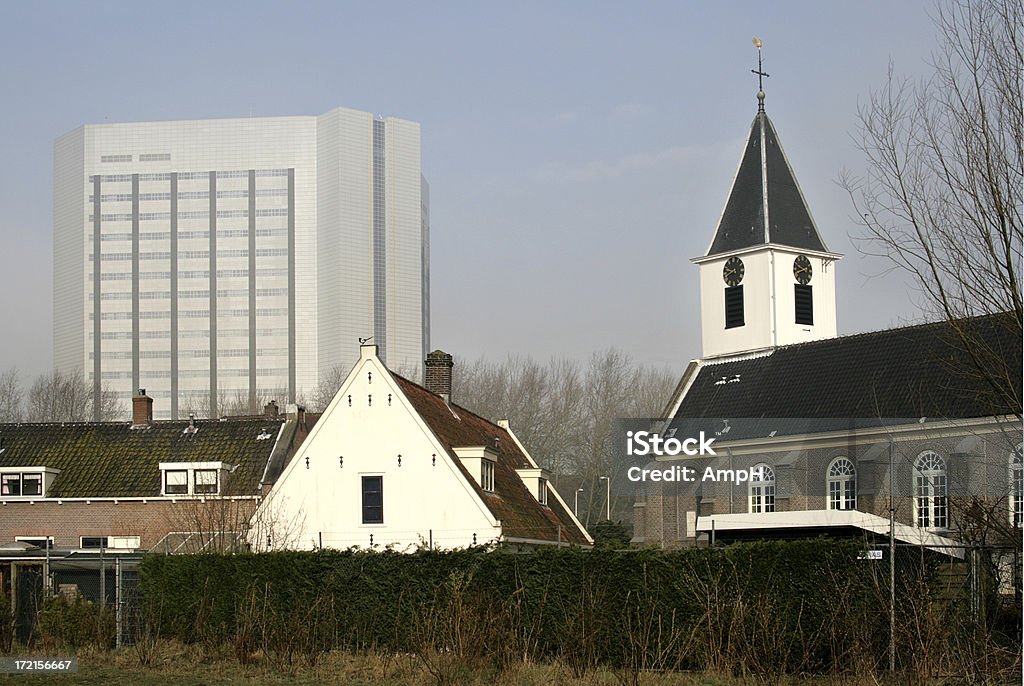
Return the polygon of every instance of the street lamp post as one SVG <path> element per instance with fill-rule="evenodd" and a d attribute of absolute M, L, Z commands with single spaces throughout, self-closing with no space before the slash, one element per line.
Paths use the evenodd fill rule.
<path fill-rule="evenodd" d="M 574 515 L 577 519 L 579 518 L 578 505 L 578 500 L 579 494 L 585 490 L 581 487 L 580 487 L 575 490 L 574 507 Z"/>
<path fill-rule="evenodd" d="M 606 517 L 607 521 L 611 521 L 610 512 L 610 476 L 602 476 L 598 479 L 606 481 L 606 509 L 607 515 Z"/>

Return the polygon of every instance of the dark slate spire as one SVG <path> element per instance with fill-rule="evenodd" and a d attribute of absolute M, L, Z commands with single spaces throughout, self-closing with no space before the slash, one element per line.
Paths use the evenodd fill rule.
<path fill-rule="evenodd" d="M 805 250 L 828 252 L 817 230 L 794 174 L 783 151 L 774 127 L 764 111 L 764 92 L 758 92 L 759 105 L 740 164 L 707 256 L 769 243 L 778 244 Z"/>

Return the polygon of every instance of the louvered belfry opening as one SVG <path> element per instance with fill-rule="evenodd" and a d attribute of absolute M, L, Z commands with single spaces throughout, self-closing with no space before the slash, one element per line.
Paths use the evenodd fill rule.
<path fill-rule="evenodd" d="M 802 325 L 813 325 L 814 321 L 813 314 L 813 293 L 811 285 L 795 284 L 795 323 Z"/>
<path fill-rule="evenodd" d="M 745 324 L 744 317 L 744 306 L 743 285 L 726 287 L 725 292 L 725 329 L 734 328 L 743 326 Z"/>

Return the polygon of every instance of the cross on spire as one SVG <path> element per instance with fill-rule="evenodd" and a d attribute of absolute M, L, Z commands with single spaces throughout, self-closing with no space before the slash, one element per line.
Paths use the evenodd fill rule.
<path fill-rule="evenodd" d="M 764 99 L 763 78 L 771 76 L 762 70 L 762 61 L 761 50 L 763 43 L 756 35 L 753 39 L 753 43 L 758 52 L 758 67 L 755 71 L 754 68 L 750 71 L 758 76 L 759 90 L 757 95 L 759 103 L 759 111 L 764 111 Z"/>

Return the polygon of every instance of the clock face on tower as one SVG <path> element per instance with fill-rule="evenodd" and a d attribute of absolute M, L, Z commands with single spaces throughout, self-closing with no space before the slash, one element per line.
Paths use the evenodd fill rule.
<path fill-rule="evenodd" d="M 808 284 L 812 276 L 812 265 L 806 256 L 800 255 L 794 260 L 793 273 L 795 278 L 799 283 L 804 285 Z"/>
<path fill-rule="evenodd" d="M 725 264 L 723 270 L 723 279 L 728 286 L 736 286 L 742 281 L 744 274 L 744 266 L 742 261 L 737 257 L 731 257 Z"/>

